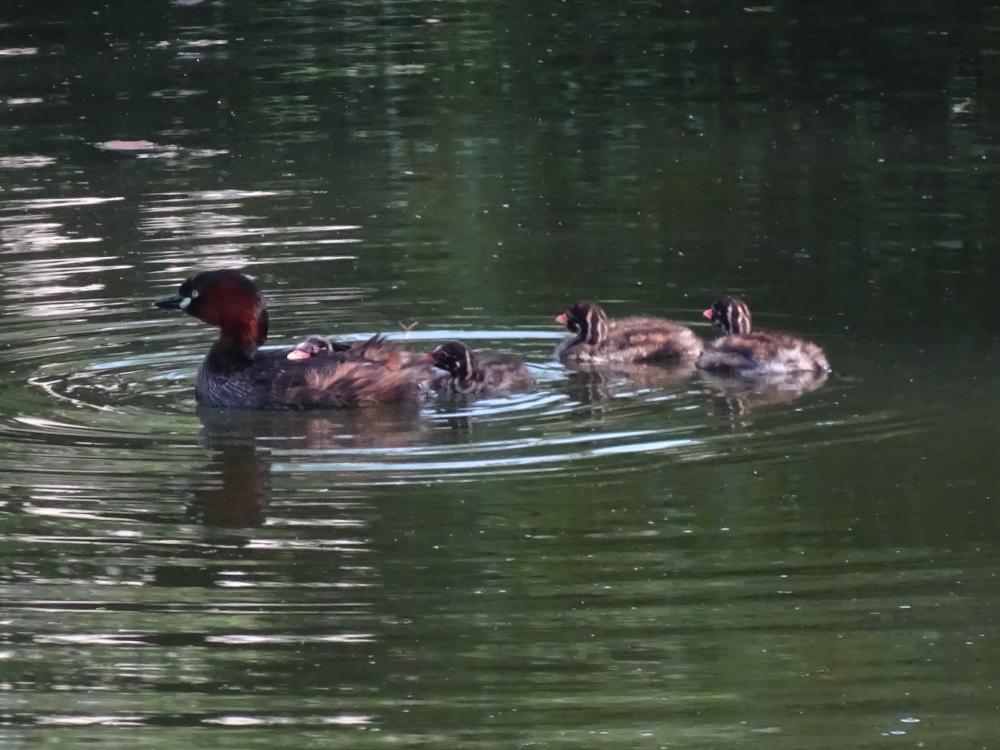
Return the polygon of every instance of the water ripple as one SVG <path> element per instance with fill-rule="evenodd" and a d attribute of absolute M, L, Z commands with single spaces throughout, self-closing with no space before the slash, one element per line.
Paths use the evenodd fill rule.
<path fill-rule="evenodd" d="M 70 334 L 26 343 L 14 332 L 8 345 L 18 373 L 39 395 L 31 411 L 10 415 L 0 426 L 0 434 L 15 443 L 45 444 L 41 450 L 67 475 L 113 476 L 127 466 L 151 460 L 164 435 L 173 435 L 174 453 L 154 461 L 167 466 L 197 464 L 199 453 L 250 440 L 247 459 L 258 464 L 263 476 L 336 475 L 339 488 L 375 483 L 467 482 L 530 474 L 546 475 L 600 465 L 604 477 L 630 471 L 636 463 L 697 462 L 723 457 L 739 462 L 745 453 L 763 461 L 801 451 L 804 434 L 827 445 L 903 434 L 918 427 L 885 410 L 862 418 L 822 419 L 811 417 L 818 404 L 828 404 L 851 385 L 840 382 L 821 395 L 801 398 L 780 424 L 760 429 L 753 420 L 762 408 L 751 400 L 760 392 L 734 394 L 692 374 L 654 368 L 615 373 L 567 371 L 548 357 L 558 333 L 527 328 L 513 331 L 434 329 L 393 335 L 416 350 L 459 336 L 480 346 L 514 349 L 529 362 L 539 384 L 535 393 L 469 402 L 439 401 L 429 396 L 419 413 L 378 412 L 289 414 L 202 413 L 196 418 L 191 388 L 207 337 L 202 328 L 188 341 L 189 325 L 165 332 L 157 320 L 108 322 L 76 323 Z M 32 512 L 94 518 L 102 511 L 85 508 L 36 509 Z M 93 464 L 110 446 L 116 446 L 117 458 Z M 345 337 L 357 341 L 371 335 L 366 331 Z M 1 462 L 16 474 L 20 471 L 8 459 Z"/>

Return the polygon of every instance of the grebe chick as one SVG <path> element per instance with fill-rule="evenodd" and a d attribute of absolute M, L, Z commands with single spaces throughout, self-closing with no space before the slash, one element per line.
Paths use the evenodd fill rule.
<path fill-rule="evenodd" d="M 685 326 L 665 319 L 650 317 L 628 317 L 611 320 L 599 305 L 581 300 L 556 317 L 556 322 L 566 326 L 574 335 L 563 340 L 555 349 L 555 356 L 564 361 L 601 364 L 641 362 L 647 363 L 680 364 L 693 362 L 702 350 L 703 344 L 700 338 Z"/>
<path fill-rule="evenodd" d="M 700 369 L 713 372 L 746 375 L 765 375 L 812 371 L 827 372 L 831 369 L 826 356 L 820 347 L 815 344 L 781 332 L 753 330 L 750 311 L 746 303 L 737 297 L 723 296 L 702 314 L 715 326 L 721 329 L 726 335 L 706 345 L 695 365 Z"/>
<path fill-rule="evenodd" d="M 285 357 L 290 360 L 300 360 L 318 356 L 324 356 L 332 353 L 349 350 L 350 346 L 333 342 L 331 339 L 317 335 L 312 335 L 307 338 L 295 346 Z"/>
<path fill-rule="evenodd" d="M 481 396 L 499 396 L 530 391 L 534 386 L 534 378 L 520 360 L 514 356 L 485 351 L 474 351 L 461 342 L 453 341 L 441 344 L 425 357 L 433 366 L 447 372 L 431 383 L 432 388 L 442 393 Z"/>

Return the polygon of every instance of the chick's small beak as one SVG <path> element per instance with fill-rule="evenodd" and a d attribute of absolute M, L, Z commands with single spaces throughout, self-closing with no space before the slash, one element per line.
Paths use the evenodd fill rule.
<path fill-rule="evenodd" d="M 566 325 L 568 320 L 567 313 L 562 313 L 555 317 L 555 321 L 561 325 Z"/>
<path fill-rule="evenodd" d="M 190 297 L 184 297 L 179 294 L 172 294 L 156 299 L 153 304 L 157 307 L 163 309 L 185 309 L 190 302 Z"/>
<path fill-rule="evenodd" d="M 310 358 L 310 354 L 306 351 L 301 349 L 295 348 L 290 351 L 285 357 L 289 360 L 299 360 L 306 359 Z"/>
<path fill-rule="evenodd" d="M 712 307 L 708 309 L 704 310 L 702 314 L 704 318 L 711 320 L 713 316 L 713 312 Z"/>

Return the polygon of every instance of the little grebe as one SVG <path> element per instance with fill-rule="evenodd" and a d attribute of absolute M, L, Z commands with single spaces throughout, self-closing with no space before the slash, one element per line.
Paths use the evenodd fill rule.
<path fill-rule="evenodd" d="M 560 359 L 587 363 L 604 364 L 642 362 L 656 362 L 680 364 L 694 361 L 702 350 L 702 340 L 687 327 L 664 319 L 649 317 L 629 317 L 618 319 L 609 319 L 603 309 L 594 303 L 580 301 L 554 319 L 577 335 L 564 339 L 556 348 L 554 354 Z"/>
<path fill-rule="evenodd" d="M 432 388 L 442 393 L 482 396 L 499 396 L 525 392 L 534 388 L 534 378 L 518 358 L 508 355 L 484 351 L 473 351 L 461 342 L 453 341 L 441 344 L 425 357 L 436 367 L 446 371 L 447 375 L 442 375 L 431 383 Z"/>
<path fill-rule="evenodd" d="M 290 360 L 299 360 L 308 359 L 315 356 L 321 356 L 330 354 L 336 352 L 343 352 L 351 349 L 350 345 L 344 344 L 319 335 L 312 335 L 307 338 L 295 346 L 292 350 L 287 353 L 286 358 Z"/>
<path fill-rule="evenodd" d="M 750 310 L 744 301 L 735 297 L 723 296 L 702 314 L 724 332 L 725 336 L 706 345 L 695 366 L 707 371 L 745 375 L 770 375 L 799 372 L 828 372 L 830 368 L 826 355 L 821 348 L 812 343 L 784 333 L 769 331 L 752 331 Z"/>
<path fill-rule="evenodd" d="M 198 372 L 195 395 L 199 404 L 212 407 L 266 410 L 341 408 L 416 400 L 419 393 L 419 371 L 404 367 L 393 368 L 375 360 L 373 353 L 388 345 L 380 336 L 348 349 L 298 361 L 288 359 L 289 349 L 263 352 L 258 349 L 268 335 L 268 316 L 266 306 L 254 282 L 235 269 L 202 272 L 182 283 L 177 293 L 157 300 L 155 305 L 164 309 L 179 309 L 221 330 L 219 336 L 210 349 Z M 398 355 L 391 351 L 386 356 L 391 360 Z"/>
<path fill-rule="evenodd" d="M 424 364 L 422 358 L 414 355 L 386 338 L 381 334 L 377 334 L 366 340 L 351 344 L 335 341 L 325 337 L 316 335 L 310 336 L 298 344 L 286 355 L 288 360 L 305 360 L 314 357 L 324 357 L 330 355 L 335 355 L 350 359 L 362 360 L 382 365 L 392 370 L 411 368 L 411 373 L 425 381 L 434 377 L 433 371 Z"/>

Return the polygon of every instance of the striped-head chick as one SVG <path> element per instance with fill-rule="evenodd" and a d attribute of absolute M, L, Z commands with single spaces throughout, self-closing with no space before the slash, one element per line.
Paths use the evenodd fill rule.
<path fill-rule="evenodd" d="M 712 325 L 719 328 L 728 335 L 745 335 L 750 333 L 752 329 L 751 314 L 747 304 L 740 298 L 728 296 L 723 296 L 713 303 L 711 307 L 703 311 L 703 316 L 711 321 Z"/>
<path fill-rule="evenodd" d="M 461 342 L 457 341 L 451 341 L 438 345 L 426 358 L 436 367 L 445 371 L 454 378 L 461 381 L 466 381 L 474 377 L 477 372 L 477 361 L 474 352 Z"/>
<path fill-rule="evenodd" d="M 578 342 L 594 346 L 600 346 L 607 341 L 608 327 L 608 319 L 606 314 L 600 306 L 593 302 L 579 301 L 555 318 L 556 322 L 566 326 L 568 330 L 576 334 Z"/>
<path fill-rule="evenodd" d="M 286 355 L 288 360 L 303 360 L 332 353 L 334 349 L 332 342 L 323 336 L 313 335 L 307 338 L 298 344 Z"/>

